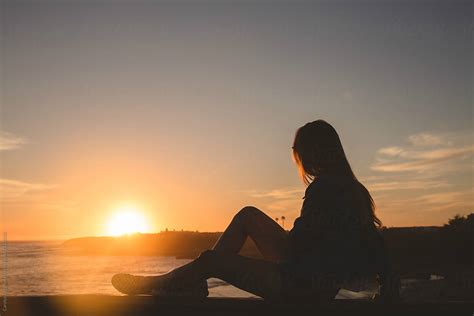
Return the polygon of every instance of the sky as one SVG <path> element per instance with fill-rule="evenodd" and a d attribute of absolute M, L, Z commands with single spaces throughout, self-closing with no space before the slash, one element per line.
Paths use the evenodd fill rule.
<path fill-rule="evenodd" d="M 56 239 L 105 234 L 112 217 L 124 207 L 141 214 L 150 232 L 168 229 L 210 231 L 222 231 L 240 208 L 253 204 L 273 218 L 286 216 L 285 229 L 290 229 L 301 208 L 304 187 L 290 154 L 295 130 L 309 121 L 324 119 L 336 127 L 355 174 L 374 196 L 377 214 L 385 226 L 441 225 L 454 215 L 474 212 L 473 171 L 474 142 L 473 115 L 473 1 L 308 1 L 304 2 L 248 1 L 42 1 L 8 1 L 1 1 L 0 220 L 10 239 Z"/>

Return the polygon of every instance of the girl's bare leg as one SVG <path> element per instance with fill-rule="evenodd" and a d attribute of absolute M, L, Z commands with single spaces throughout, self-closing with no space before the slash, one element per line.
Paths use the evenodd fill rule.
<path fill-rule="evenodd" d="M 238 254 L 246 240 L 248 236 L 255 242 L 264 259 L 275 262 L 286 258 L 288 251 L 288 236 L 286 231 L 277 223 L 263 212 L 253 206 L 249 206 L 243 208 L 236 214 L 227 228 L 212 249 L 224 253 Z"/>
<path fill-rule="evenodd" d="M 239 288 L 267 299 L 281 299 L 284 286 L 277 261 L 284 259 L 288 254 L 288 244 L 287 233 L 273 220 L 255 207 L 245 207 L 235 215 L 231 222 L 213 248 L 204 252 L 196 259 L 163 275 L 152 277 L 145 277 L 134 284 L 139 284 L 140 289 L 136 289 L 135 293 L 149 293 L 154 289 L 168 286 L 185 289 L 190 287 L 202 285 L 205 280 L 212 277 L 221 279 Z M 253 259 L 238 255 L 247 237 L 251 237 L 266 260 Z M 322 297 L 330 299 L 336 295 L 337 290 L 332 290 L 325 292 L 321 292 Z"/>
<path fill-rule="evenodd" d="M 211 251 L 206 251 L 193 261 L 175 269 L 168 273 L 154 278 L 153 285 L 158 286 L 162 284 L 172 284 L 176 286 L 184 286 L 196 284 L 210 277 L 215 277 L 223 280 L 235 286 L 261 296 L 274 290 L 278 290 L 279 279 L 278 268 L 275 262 L 283 259 L 287 256 L 288 248 L 287 232 L 273 220 L 255 207 L 244 207 L 234 217 Z M 237 255 L 240 251 L 247 237 L 251 237 L 266 260 L 252 259 Z M 251 284 L 256 282 L 260 285 Z"/>
<path fill-rule="evenodd" d="M 278 299 L 282 288 L 282 281 L 277 263 L 269 261 L 250 258 L 235 254 L 222 252 L 214 250 L 208 250 L 203 252 L 200 256 L 191 262 L 176 269 L 165 275 L 159 277 L 172 287 L 185 288 L 189 286 L 198 285 L 209 278 L 218 278 L 234 286 L 264 298 L 271 299 Z"/>

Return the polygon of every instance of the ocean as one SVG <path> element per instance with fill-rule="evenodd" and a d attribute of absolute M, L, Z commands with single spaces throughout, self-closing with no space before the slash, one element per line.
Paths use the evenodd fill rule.
<path fill-rule="evenodd" d="M 110 280 L 115 273 L 128 273 L 140 275 L 159 275 L 167 272 L 190 261 L 189 259 L 177 259 L 173 257 L 147 256 L 135 256 L 75 255 L 64 251 L 61 247 L 62 241 L 35 241 L 31 242 L 8 242 L 7 270 L 6 274 L 2 265 L 0 265 L 0 294 L 5 295 L 4 276 L 8 276 L 7 296 L 30 296 L 80 294 L 94 294 L 123 295 L 112 287 Z M 212 278 L 208 280 L 209 297 L 241 297 L 248 298 L 257 296 L 239 289 L 221 280 Z M 366 298 L 372 295 L 372 291 L 360 292 L 341 290 L 336 298 L 340 299 L 351 298 Z M 4 250 L 2 246 L 0 253 L 3 262 L 4 256 Z"/>

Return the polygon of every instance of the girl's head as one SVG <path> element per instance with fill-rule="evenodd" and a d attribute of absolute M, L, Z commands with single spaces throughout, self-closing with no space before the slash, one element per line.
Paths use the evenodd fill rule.
<path fill-rule="evenodd" d="M 298 167 L 301 176 L 306 185 L 321 175 L 334 175 L 345 176 L 349 178 L 355 178 L 344 152 L 340 139 L 336 131 L 330 124 L 323 120 L 318 120 L 306 124 L 298 129 L 295 136 L 293 146 L 293 157 Z"/>
<path fill-rule="evenodd" d="M 368 191 L 356 178 L 345 155 L 340 139 L 336 131 L 330 124 L 323 120 L 317 120 L 306 124 L 298 129 L 295 136 L 293 146 L 293 158 L 296 163 L 303 182 L 307 185 L 319 176 L 332 177 L 337 176 L 339 180 L 353 184 L 355 195 L 359 201 L 365 205 L 368 217 L 364 217 L 379 226 L 381 226 L 381 222 L 376 216 L 374 211 L 375 207 L 373 199 Z"/>

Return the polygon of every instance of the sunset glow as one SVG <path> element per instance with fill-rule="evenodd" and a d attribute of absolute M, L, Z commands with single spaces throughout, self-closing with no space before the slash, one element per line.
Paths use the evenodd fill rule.
<path fill-rule="evenodd" d="M 137 232 L 144 233 L 151 232 L 148 224 L 140 209 L 135 206 L 131 205 L 126 205 L 118 208 L 112 216 L 107 223 L 106 233 L 107 235 L 118 236 L 126 234 L 137 233 Z"/>
<path fill-rule="evenodd" d="M 466 215 L 474 211 L 474 127 L 472 117 L 473 57 L 472 1 L 300 1 L 294 6 L 291 1 L 201 1 L 79 1 L 0 1 L 2 27 L 0 133 L 0 229 L 8 232 L 8 240 L 63 240 L 79 237 L 173 230 L 223 232 L 236 213 L 246 205 L 254 205 L 273 218 L 284 216 L 289 230 L 300 213 L 306 188 L 300 178 L 291 152 L 296 129 L 313 120 L 324 119 L 337 129 L 347 158 L 356 176 L 374 198 L 377 215 L 386 227 L 441 226 L 456 214 Z"/>

